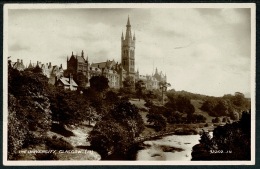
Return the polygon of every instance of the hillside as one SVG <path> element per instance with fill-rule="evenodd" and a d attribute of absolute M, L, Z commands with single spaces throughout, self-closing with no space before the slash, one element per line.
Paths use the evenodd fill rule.
<path fill-rule="evenodd" d="M 203 103 L 203 101 L 201 100 L 197 100 L 193 99 L 192 101 L 191 99 L 191 104 L 194 106 L 195 110 L 195 114 L 200 114 L 207 118 L 206 122 L 209 123 L 207 122 L 212 122 L 212 119 L 216 117 L 214 117 L 210 116 L 207 112 L 203 111 L 200 109 Z"/>
<path fill-rule="evenodd" d="M 207 112 L 203 111 L 200 109 L 203 103 L 203 101 L 198 99 L 192 99 L 191 102 L 195 109 L 195 114 L 200 114 L 206 117 L 207 118 L 206 122 L 208 123 L 212 122 L 212 119 L 216 117 L 214 117 L 210 116 Z M 146 106 L 145 105 L 144 107 L 145 101 L 141 99 L 140 101 L 137 99 L 131 99 L 130 101 L 131 103 L 136 105 L 141 111 L 140 113 L 146 123 L 146 117 L 147 111 L 143 111 L 144 109 L 148 110 Z"/>

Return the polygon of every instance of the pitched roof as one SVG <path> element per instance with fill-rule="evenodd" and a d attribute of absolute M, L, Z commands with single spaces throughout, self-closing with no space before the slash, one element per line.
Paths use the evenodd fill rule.
<path fill-rule="evenodd" d="M 70 84 L 69 82 L 69 78 L 61 77 L 59 80 L 65 85 L 67 85 L 78 86 L 74 80 L 72 78 Z"/>
<path fill-rule="evenodd" d="M 77 62 L 85 63 L 85 59 L 81 56 L 76 56 L 76 59 L 79 61 Z"/>
<path fill-rule="evenodd" d="M 105 62 L 93 63 L 92 62 L 91 67 L 98 67 L 102 69 L 103 68 L 107 67 L 111 68 L 112 66 L 116 65 L 116 63 L 113 59 L 112 61 L 109 60 Z"/>

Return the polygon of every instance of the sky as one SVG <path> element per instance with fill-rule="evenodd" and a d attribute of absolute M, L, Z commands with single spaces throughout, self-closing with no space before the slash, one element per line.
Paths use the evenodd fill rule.
<path fill-rule="evenodd" d="M 233 94 L 240 91 L 250 97 L 250 88 L 251 74 L 250 70 L 251 56 L 251 17 L 249 8 L 178 8 L 174 9 L 166 8 L 162 9 L 156 8 L 133 8 L 99 9 L 95 8 L 77 9 L 70 9 L 8 9 L 8 56 L 11 56 L 11 60 L 23 59 L 23 61 L 27 66 L 30 61 L 35 63 L 39 61 L 43 63 L 52 62 L 52 65 L 62 65 L 66 70 L 66 64 L 67 56 L 71 56 L 72 52 L 79 55 L 83 49 L 86 57 L 87 54 L 90 63 L 100 62 L 113 59 L 117 62 L 121 63 L 121 33 L 126 31 L 126 26 L 128 15 L 130 18 L 132 33 L 136 34 L 135 64 L 140 73 L 144 75 L 154 73 L 156 67 L 161 71 L 167 75 L 167 81 L 171 84 L 171 88 L 179 91 L 184 90 L 191 92 L 215 96 L 222 96 L 225 94 Z"/>

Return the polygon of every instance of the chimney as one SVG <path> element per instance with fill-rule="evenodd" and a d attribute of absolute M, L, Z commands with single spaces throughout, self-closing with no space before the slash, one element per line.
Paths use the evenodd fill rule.
<path fill-rule="evenodd" d="M 17 59 L 17 63 L 19 63 L 19 59 Z"/>
<path fill-rule="evenodd" d="M 23 60 L 21 58 L 21 63 L 23 63 Z"/>
<path fill-rule="evenodd" d="M 60 68 L 62 68 L 62 64 L 61 63 Z"/>
<path fill-rule="evenodd" d="M 69 79 L 69 84 L 71 84 L 73 79 L 73 77 L 71 73 Z"/>

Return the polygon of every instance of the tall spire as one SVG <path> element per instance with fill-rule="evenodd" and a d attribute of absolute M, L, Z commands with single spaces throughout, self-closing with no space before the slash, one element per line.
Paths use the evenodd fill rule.
<path fill-rule="evenodd" d="M 123 40 L 124 39 L 123 30 L 122 33 L 121 39 Z"/>
<path fill-rule="evenodd" d="M 126 30 L 126 34 L 125 39 L 128 40 L 132 40 L 131 28 L 129 16 L 128 15 L 128 19 L 126 27 L 127 29 Z"/>
<path fill-rule="evenodd" d="M 127 26 L 131 26 L 130 23 L 129 14 L 128 17 Z"/>

